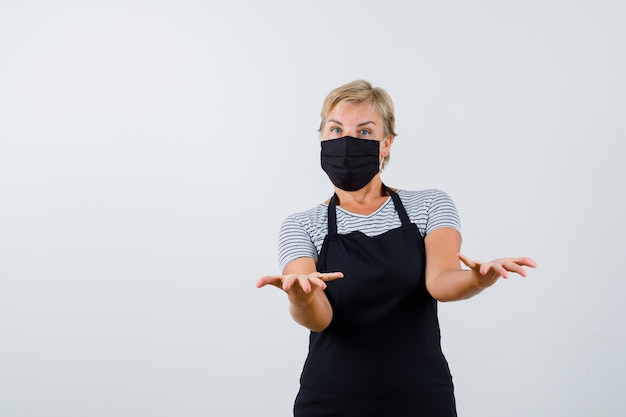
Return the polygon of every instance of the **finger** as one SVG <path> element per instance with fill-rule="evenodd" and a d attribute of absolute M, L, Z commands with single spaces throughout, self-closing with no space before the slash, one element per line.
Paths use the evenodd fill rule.
<path fill-rule="evenodd" d="M 344 276 L 342 272 L 335 272 L 331 273 L 321 273 L 316 277 L 324 281 L 330 281 L 341 278 Z"/>
<path fill-rule="evenodd" d="M 286 292 L 290 290 L 295 282 L 297 281 L 297 275 L 287 275 L 282 278 L 281 287 Z"/>
<path fill-rule="evenodd" d="M 343 278 L 343 273 L 339 272 L 335 272 L 333 273 L 314 273 L 309 275 L 308 278 L 311 283 L 317 286 L 322 289 L 326 289 L 327 287 L 326 281 L 332 281 L 336 279 Z"/>
<path fill-rule="evenodd" d="M 535 261 L 532 259 L 528 257 L 520 257 L 516 258 L 505 258 L 499 259 L 499 261 L 508 262 L 513 262 L 519 265 L 535 268 L 537 266 Z"/>
<path fill-rule="evenodd" d="M 496 274 L 501 275 L 499 271 L 496 269 L 496 265 L 492 262 L 490 262 L 486 263 L 480 264 L 479 271 L 480 274 L 484 276 L 488 274 L 490 272 L 489 271 L 493 270 Z"/>
<path fill-rule="evenodd" d="M 458 253 L 457 256 L 467 267 L 471 269 L 475 269 L 476 268 L 478 264 L 474 261 L 463 254 L 462 253 Z"/>
<path fill-rule="evenodd" d="M 505 262 L 503 265 L 508 271 L 516 273 L 522 276 L 522 277 L 526 277 L 528 275 L 527 274 L 524 268 L 520 265 L 512 261 L 508 261 L 510 262 Z"/>
<path fill-rule="evenodd" d="M 536 263 L 532 258 L 526 257 L 520 257 L 522 258 L 518 258 L 512 259 L 512 261 L 519 265 L 528 266 L 526 267 L 536 268 L 537 264 Z"/>
<path fill-rule="evenodd" d="M 274 275 L 272 276 L 264 276 L 260 278 L 256 281 L 256 287 L 259 288 L 263 287 L 266 285 L 273 285 L 281 288 L 281 284 L 283 276 L 281 275 Z"/>
<path fill-rule="evenodd" d="M 507 279 L 509 276 L 507 269 L 501 264 L 497 264 L 499 265 L 494 265 L 493 269 L 499 274 L 502 278 Z"/>
<path fill-rule="evenodd" d="M 310 293 L 311 291 L 311 282 L 310 282 L 308 277 L 306 276 L 298 276 L 297 281 L 299 284 L 302 290 L 306 293 Z"/>
<path fill-rule="evenodd" d="M 494 273 L 503 278 L 508 278 L 508 273 L 506 269 L 499 263 L 495 262 L 491 262 L 483 264 L 482 264 L 479 270 L 480 274 L 484 276 L 487 275 L 491 269 Z"/>
<path fill-rule="evenodd" d="M 309 280 L 311 284 L 316 286 L 324 290 L 325 289 L 327 288 L 327 285 L 325 281 L 318 277 L 309 277 Z"/>

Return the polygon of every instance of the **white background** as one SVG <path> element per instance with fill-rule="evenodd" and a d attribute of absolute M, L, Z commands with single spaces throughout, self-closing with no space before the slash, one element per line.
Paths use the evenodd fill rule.
<path fill-rule="evenodd" d="M 527 277 L 503 281 L 472 300 L 440 305 L 442 341 L 454 378 L 460 417 L 622 416 L 626 349 L 624 296 L 626 81 L 626 3 L 619 1 L 288 1 L 0 1 L 0 416 L 16 416 L 264 416 L 289 416 L 307 346 L 307 332 L 290 320 L 284 295 L 274 288 L 255 289 L 256 278 L 278 272 L 276 245 L 277 229 L 286 215 L 309 208 L 330 196 L 333 188 L 319 166 L 318 122 L 322 100 L 331 89 L 360 77 L 386 89 L 395 100 L 398 134 L 384 182 L 405 189 L 442 188 L 455 200 L 463 223 L 465 254 L 478 259 L 525 255 L 534 257 L 540 266 Z"/>

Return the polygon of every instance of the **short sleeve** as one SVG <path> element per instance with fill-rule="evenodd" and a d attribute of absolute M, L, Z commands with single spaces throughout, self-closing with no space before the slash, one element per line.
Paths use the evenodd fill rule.
<path fill-rule="evenodd" d="M 448 194 L 440 190 L 432 190 L 431 196 L 427 201 L 427 221 L 425 229 L 425 234 L 427 235 L 437 228 L 446 227 L 450 227 L 455 229 L 461 234 L 461 225 L 459 215 L 456 206 Z"/>
<path fill-rule="evenodd" d="M 303 257 L 309 257 L 317 260 L 318 256 L 317 250 L 309 234 L 303 224 L 293 216 L 289 216 L 282 224 L 279 231 L 278 245 L 279 265 L 282 272 L 289 263 L 295 259 Z"/>

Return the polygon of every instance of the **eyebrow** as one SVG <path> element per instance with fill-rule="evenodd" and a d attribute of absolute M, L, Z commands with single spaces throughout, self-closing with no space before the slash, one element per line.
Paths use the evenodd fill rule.
<path fill-rule="evenodd" d="M 360 127 L 365 125 L 370 124 L 376 125 L 376 123 L 372 121 L 365 121 L 367 122 L 363 122 L 357 125 L 357 127 Z M 343 126 L 344 125 L 340 122 L 333 119 L 329 119 L 328 122 L 333 122 L 339 125 Z"/>

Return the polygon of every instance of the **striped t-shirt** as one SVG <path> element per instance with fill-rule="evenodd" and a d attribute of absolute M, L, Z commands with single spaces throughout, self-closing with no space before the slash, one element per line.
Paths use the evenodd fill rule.
<path fill-rule="evenodd" d="M 282 271 L 294 259 L 302 257 L 309 257 L 317 260 L 325 237 L 328 232 L 328 204 L 320 204 L 309 210 L 288 216 L 282 224 L 279 233 L 279 264 Z M 441 227 L 451 227 L 461 232 L 459 216 L 453 201 L 444 191 L 434 189 L 419 191 L 397 190 L 398 194 L 411 222 L 417 225 L 420 233 L 424 237 L 434 230 Z M 368 215 L 353 214 L 337 206 L 337 234 L 348 234 L 354 231 L 359 231 L 368 236 L 376 236 L 402 225 L 390 196 L 385 203 L 374 212 Z"/>

